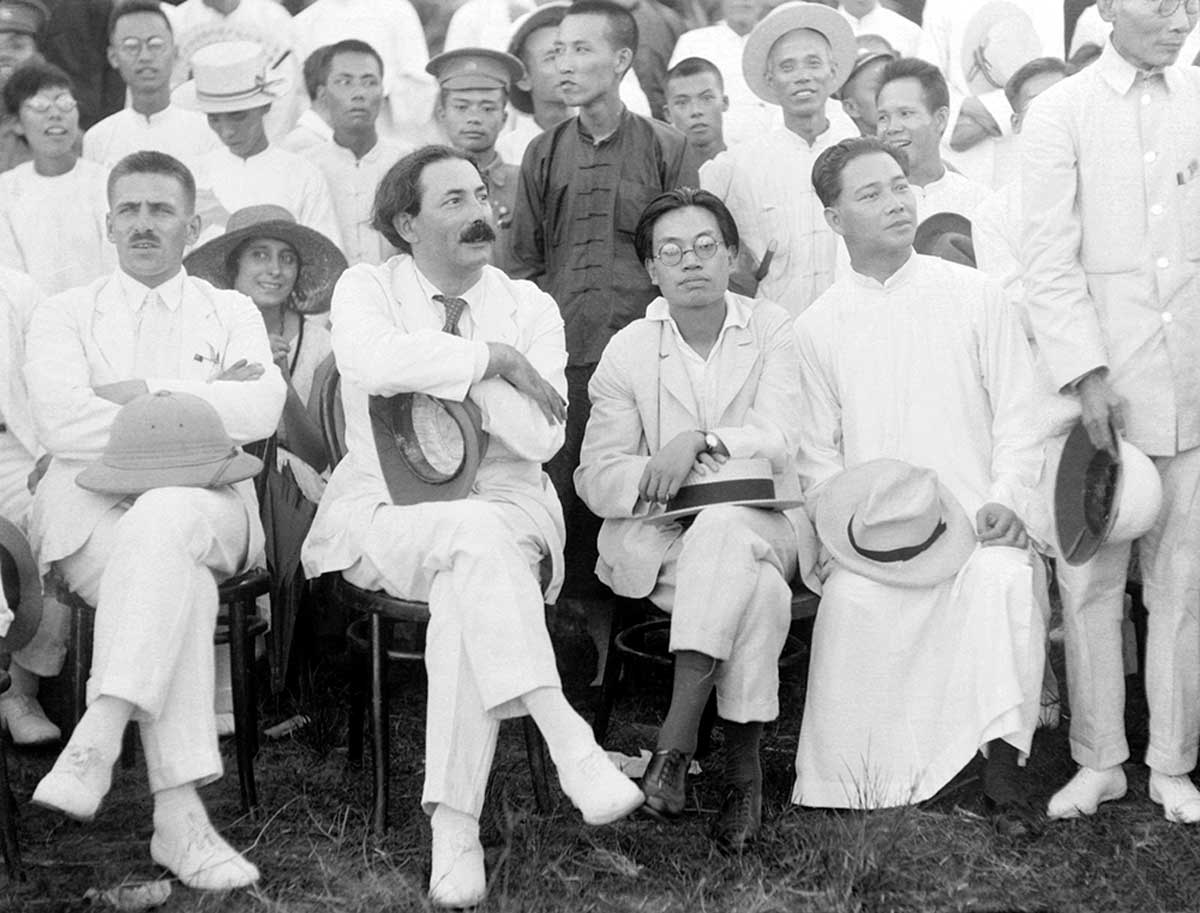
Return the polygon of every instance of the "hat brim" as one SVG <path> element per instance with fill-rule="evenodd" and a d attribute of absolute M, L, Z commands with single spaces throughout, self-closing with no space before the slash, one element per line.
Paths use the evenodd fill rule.
<path fill-rule="evenodd" d="M 684 517 L 695 515 L 706 509 L 713 507 L 733 507 L 738 506 L 781 511 L 803 506 L 804 500 L 774 499 L 749 499 L 724 502 L 717 504 L 706 504 L 673 510 L 644 517 L 643 522 L 653 525 L 665 524 Z"/>
<path fill-rule="evenodd" d="M 846 470 L 830 482 L 816 503 L 815 525 L 820 540 L 839 563 L 848 570 L 881 583 L 905 587 L 925 587 L 934 586 L 954 577 L 977 547 L 977 539 L 970 519 L 951 491 L 939 481 L 938 488 L 945 531 L 926 549 L 911 559 L 893 562 L 874 561 L 860 554 L 850 541 L 849 528 L 854 512 L 866 499 L 872 488 L 874 473 L 869 463 L 864 466 Z"/>
<path fill-rule="evenodd" d="M 559 24 L 570 6 L 565 0 L 554 0 L 554 2 L 546 3 L 527 13 L 516 21 L 506 49 L 507 53 L 523 62 L 523 46 L 530 35 L 539 29 L 555 27 Z M 528 91 L 517 86 L 515 80 L 509 91 L 509 101 L 516 110 L 528 116 L 534 113 L 532 98 Z"/>
<path fill-rule="evenodd" d="M 1095 447 L 1080 420 L 1069 434 L 1063 448 L 1055 478 L 1054 497 L 1055 531 L 1058 539 L 1059 555 L 1068 564 L 1074 566 L 1085 563 L 1091 559 L 1111 532 L 1115 522 L 1124 476 L 1119 462 L 1113 460 L 1110 454 Z M 1116 481 L 1111 490 L 1103 529 L 1097 530 L 1088 526 L 1086 514 L 1088 470 L 1097 458 L 1117 465 Z"/>
<path fill-rule="evenodd" d="M 256 476 L 264 465 L 259 458 L 239 450 L 233 458 L 187 466 L 152 469 L 124 469 L 97 462 L 85 468 L 77 477 L 76 482 L 81 487 L 97 493 L 126 495 L 141 494 L 154 489 L 170 487 L 214 488 L 232 484 Z"/>
<path fill-rule="evenodd" d="M 26 645 L 32 638 L 40 625 L 42 614 L 42 590 L 41 577 L 27 538 L 15 525 L 6 519 L 0 518 L 0 549 L 8 553 L 16 567 L 19 581 L 20 597 L 18 605 L 9 607 L 14 617 L 5 635 L 0 638 L 0 651 L 11 653 Z"/>
<path fill-rule="evenodd" d="M 489 436 L 482 428 L 482 414 L 478 406 L 470 400 L 459 402 L 431 397 L 444 408 L 459 429 L 463 443 L 462 461 L 451 477 L 436 481 L 422 477 L 423 471 L 405 451 L 404 441 L 417 438 L 412 427 L 411 410 L 412 392 L 389 396 L 371 395 L 368 399 L 370 424 L 381 472 L 393 504 L 403 506 L 421 503 L 464 499 L 470 493 L 479 467 L 487 451 Z"/>
<path fill-rule="evenodd" d="M 329 309 L 333 289 L 339 277 L 349 267 L 346 257 L 336 245 L 321 233 L 297 223 L 280 220 L 270 220 L 253 224 L 221 235 L 195 249 L 184 258 L 183 265 L 188 274 L 203 279 L 219 289 L 233 288 L 226 266 L 228 258 L 239 245 L 253 238 L 269 238 L 285 242 L 294 248 L 299 259 L 300 266 L 293 294 L 294 310 L 304 314 L 322 313 Z"/>
<path fill-rule="evenodd" d="M 839 100 L 843 100 L 846 86 L 867 67 L 874 63 L 881 61 L 893 61 L 899 58 L 899 53 L 879 50 L 855 59 L 853 68 L 837 91 L 831 97 Z"/>
<path fill-rule="evenodd" d="M 1024 55 L 1026 63 L 1040 56 L 1043 52 L 1042 42 L 1031 18 L 1027 12 L 1009 0 L 993 0 L 976 12 L 969 21 L 964 32 L 962 51 L 962 65 L 968 88 L 972 95 L 984 94 L 1002 88 L 1013 73 L 1002 73 L 997 81 L 1002 83 L 998 87 L 981 71 L 975 66 L 974 56 L 985 36 L 996 23 L 1019 17 L 1026 32 L 1027 49 Z"/>
<path fill-rule="evenodd" d="M 760 98 L 772 104 L 780 103 L 766 76 L 766 66 L 770 50 L 779 39 L 789 32 L 800 29 L 816 31 L 825 37 L 831 46 L 835 71 L 831 94 L 838 91 L 853 71 L 857 56 L 857 43 L 849 25 L 838 11 L 818 3 L 805 2 L 779 6 L 758 23 L 747 38 L 742 57 L 743 74 L 751 90 Z"/>
<path fill-rule="evenodd" d="M 195 78 L 190 79 L 176 87 L 171 94 L 171 103 L 179 107 L 207 114 L 232 113 L 249 110 L 272 104 L 288 96 L 291 91 L 293 79 L 289 73 L 274 71 L 272 76 L 260 87 L 255 91 L 246 95 L 228 99 L 203 98 L 197 95 Z"/>

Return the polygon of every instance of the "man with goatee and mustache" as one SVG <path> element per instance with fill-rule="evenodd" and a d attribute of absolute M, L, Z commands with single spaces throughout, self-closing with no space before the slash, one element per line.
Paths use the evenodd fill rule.
<path fill-rule="evenodd" d="M 441 906 L 468 907 L 483 901 L 487 883 L 478 827 L 500 719 L 530 714 L 547 743 L 564 791 L 590 825 L 616 821 L 642 804 L 642 793 L 609 760 L 563 695 L 544 618 L 544 602 L 554 600 L 562 580 L 563 521 L 561 507 L 542 466 L 563 446 L 566 390 L 563 320 L 553 299 L 530 282 L 513 280 L 488 263 L 496 236 L 486 183 L 467 155 L 445 146 L 427 146 L 401 159 L 385 176 L 376 195 L 373 224 L 401 253 L 378 266 L 359 264 L 343 273 L 332 298 L 332 335 L 346 417 L 347 454 L 333 473 L 301 555 L 309 577 L 340 571 L 350 584 L 428 603 L 431 618 L 424 655 L 429 679 L 423 803 L 432 825 L 431 900 Z M 371 415 L 396 394 L 422 394 L 475 409 L 489 439 L 470 489 L 455 499 L 396 504 L 390 492 L 398 456 L 387 435 L 377 436 Z"/>

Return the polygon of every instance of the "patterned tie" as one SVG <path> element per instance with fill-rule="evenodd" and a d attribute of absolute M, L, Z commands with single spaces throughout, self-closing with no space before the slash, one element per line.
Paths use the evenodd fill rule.
<path fill-rule="evenodd" d="M 452 335 L 459 336 L 458 322 L 468 303 L 465 299 L 457 297 L 449 297 L 438 294 L 433 296 L 434 300 L 443 304 L 446 315 L 443 331 Z"/>

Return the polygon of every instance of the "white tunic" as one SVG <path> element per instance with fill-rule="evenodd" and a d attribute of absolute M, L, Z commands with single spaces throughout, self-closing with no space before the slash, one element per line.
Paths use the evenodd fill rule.
<path fill-rule="evenodd" d="M 760 260 L 772 242 L 776 247 L 767 275 L 758 286 L 758 295 L 777 302 L 794 315 L 800 314 L 833 282 L 836 266 L 838 237 L 824 220 L 823 208 L 811 183 L 811 171 L 816 158 L 827 148 L 846 138 L 859 136 L 858 128 L 840 108 L 828 104 L 825 111 L 831 125 L 811 146 L 798 135 L 785 128 L 727 150 L 700 167 L 701 186 L 721 197 L 734 215 L 744 247 Z"/>
<path fill-rule="evenodd" d="M 935 60 L 935 51 L 932 41 L 921 27 L 906 17 L 880 4 L 860 18 L 854 16 L 844 8 L 844 4 L 839 4 L 839 11 L 851 26 L 855 36 L 866 35 L 877 35 L 883 37 L 902 57 L 918 57 L 931 61 Z"/>
<path fill-rule="evenodd" d="M 333 128 L 313 110 L 309 108 L 304 111 L 298 119 L 294 128 L 276 144 L 281 148 L 287 151 L 299 154 L 312 147 L 321 143 L 332 141 L 333 135 Z"/>
<path fill-rule="evenodd" d="M 169 105 L 164 110 L 147 117 L 127 108 L 115 113 L 93 125 L 85 134 L 83 142 L 83 157 L 110 168 L 129 153 L 145 149 L 164 152 L 180 160 L 194 172 L 201 157 L 205 154 L 220 147 L 220 141 L 208 125 L 204 114 Z"/>
<path fill-rule="evenodd" d="M 1028 554 L 1005 548 L 978 549 L 956 579 L 931 588 L 900 588 L 876 583 L 831 562 L 816 623 L 793 802 L 832 807 L 881 807 L 920 801 L 936 793 L 989 739 L 1002 737 L 1027 753 L 1037 717 L 1044 652 L 1041 614 L 1035 603 Z M 858 274 L 841 279 L 796 321 L 804 414 L 798 468 L 810 505 L 819 501 L 823 484 L 843 468 L 886 456 L 933 469 L 972 519 L 985 502 L 1003 503 L 1021 514 L 1041 471 L 1041 440 L 1029 431 L 1034 380 L 1030 355 L 1021 330 L 997 286 L 976 271 L 915 254 L 885 285 Z"/>
<path fill-rule="evenodd" d="M 381 138 L 360 160 L 348 149 L 332 141 L 311 146 L 303 152 L 304 157 L 318 167 L 325 178 L 331 192 L 343 243 L 342 248 L 350 264 L 365 263 L 377 265 L 397 252 L 371 225 L 371 214 L 377 188 L 387 170 L 412 148 Z"/>
<path fill-rule="evenodd" d="M 55 176 L 42 176 L 35 171 L 33 162 L 26 162 L 0 175 L 0 264 L 25 273 L 33 278 L 48 296 L 84 284 L 112 271 L 116 264 L 115 248 L 108 242 L 105 220 L 108 209 L 106 190 L 107 169 L 91 161 L 80 159 L 68 173 Z"/>

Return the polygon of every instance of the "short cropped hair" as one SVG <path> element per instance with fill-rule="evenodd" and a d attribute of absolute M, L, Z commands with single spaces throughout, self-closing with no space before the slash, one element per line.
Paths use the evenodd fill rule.
<path fill-rule="evenodd" d="M 328 57 L 332 45 L 323 45 L 312 51 L 304 61 L 302 71 L 305 90 L 310 100 L 315 100 L 318 90 L 324 81 L 322 74 L 328 75 L 329 62 Z"/>
<path fill-rule="evenodd" d="M 51 88 L 63 88 L 73 93 L 75 88 L 68 74 L 56 66 L 42 60 L 34 59 L 18 67 L 11 75 L 3 90 L 3 106 L 8 115 L 17 117 L 23 103 L 43 90 Z"/>
<path fill-rule="evenodd" d="M 196 187 L 195 180 L 190 170 L 182 162 L 170 155 L 158 151 L 142 150 L 130 154 L 119 160 L 109 173 L 106 191 L 111 205 L 116 184 L 122 178 L 138 174 L 153 174 L 171 177 L 178 181 L 183 189 L 186 203 L 190 211 L 195 211 Z"/>
<path fill-rule="evenodd" d="M 113 8 L 108 20 L 107 29 L 107 37 L 110 44 L 117 23 L 125 16 L 137 13 L 147 13 L 159 16 L 166 23 L 168 31 L 173 35 L 173 29 L 169 18 L 162 8 L 162 4 L 156 0 L 121 0 Z"/>
<path fill-rule="evenodd" d="M 672 79 L 689 77 L 707 74 L 715 76 L 718 85 L 724 92 L 724 80 L 720 69 L 710 61 L 704 58 L 692 56 L 681 60 L 667 72 L 664 84 L 669 83 Z"/>
<path fill-rule="evenodd" d="M 739 233 L 734 218 L 725 203 L 711 191 L 682 187 L 665 192 L 654 198 L 643 211 L 636 226 L 634 236 L 634 247 L 639 259 L 645 261 L 653 258 L 653 232 L 658 220 L 668 213 L 683 208 L 696 207 L 708 210 L 714 217 L 722 236 L 723 243 L 730 248 L 737 248 L 740 243 Z"/>
<path fill-rule="evenodd" d="M 1065 77 L 1069 74 L 1068 64 L 1060 58 L 1048 56 L 1033 59 L 1022 66 L 1009 78 L 1004 87 L 1005 94 L 1013 111 L 1019 113 L 1017 109 L 1022 89 L 1027 82 L 1039 76 L 1047 74 L 1059 74 Z"/>
<path fill-rule="evenodd" d="M 576 0 L 565 12 L 564 17 L 576 15 L 590 14 L 603 16 L 606 20 L 608 28 L 608 41 L 616 51 L 627 47 L 634 56 L 637 52 L 639 41 L 639 30 L 635 19 L 630 11 L 611 0 Z"/>
<path fill-rule="evenodd" d="M 819 199 L 824 207 L 829 208 L 836 203 L 842 192 L 842 173 L 851 162 L 861 157 L 878 153 L 886 154 L 896 161 L 905 175 L 909 174 L 909 161 L 905 152 L 890 145 L 875 137 L 856 137 L 843 140 L 827 149 L 817 158 L 812 171 L 812 183 Z"/>
<path fill-rule="evenodd" d="M 427 145 L 401 158 L 385 174 L 378 187 L 373 206 L 371 225 L 394 247 L 406 254 L 412 254 L 411 245 L 399 234 L 394 225 L 395 219 L 402 213 L 414 216 L 419 215 L 421 202 L 421 177 L 425 168 L 437 162 L 452 159 L 472 161 L 467 155 L 445 145 Z"/>
<path fill-rule="evenodd" d="M 937 66 L 919 58 L 908 58 L 903 57 L 890 61 L 884 68 L 879 86 L 879 93 L 888 83 L 904 79 L 916 79 L 920 85 L 924 102 L 930 114 L 941 108 L 948 108 L 950 104 L 949 90 L 944 74 Z"/>
<path fill-rule="evenodd" d="M 329 77 L 334 57 L 339 54 L 346 53 L 364 54 L 372 57 L 378 65 L 382 78 L 384 71 L 383 57 L 368 43 L 357 39 L 345 39 L 322 48 L 326 52 L 320 59 L 317 65 L 317 86 L 325 85 Z"/>

